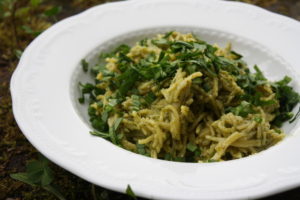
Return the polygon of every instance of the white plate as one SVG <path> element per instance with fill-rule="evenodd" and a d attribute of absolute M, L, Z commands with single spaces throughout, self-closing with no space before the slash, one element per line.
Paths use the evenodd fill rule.
<path fill-rule="evenodd" d="M 78 89 L 76 84 L 89 78 L 81 72 L 80 60 L 85 57 L 92 63 L 99 51 L 107 50 L 119 44 L 170 30 L 177 30 L 183 32 L 193 32 L 205 40 L 223 45 L 227 42 L 232 42 L 235 50 L 243 54 L 250 65 L 258 64 L 270 79 L 278 79 L 288 75 L 294 78 L 294 86 L 299 92 L 299 77 L 295 74 L 300 71 L 300 23 L 289 18 L 272 13 L 257 7 L 241 3 L 211 0 L 147 0 L 141 1 L 134 0 L 125 2 L 111 3 L 95 7 L 80 14 L 57 23 L 38 37 L 25 51 L 11 81 L 11 90 L 13 101 L 13 109 L 18 125 L 31 143 L 48 158 L 57 164 L 88 181 L 116 191 L 124 192 L 129 183 L 136 194 L 143 197 L 159 199 L 235 199 L 260 197 L 283 191 L 300 185 L 300 160 L 297 156 L 300 151 L 300 141 L 299 122 L 292 124 L 286 124 L 284 128 L 289 135 L 283 142 L 259 154 L 241 159 L 227 162 L 199 164 L 193 163 L 180 163 L 157 160 L 132 153 L 122 149 L 100 138 L 92 136 L 88 133 L 91 129 L 87 121 L 86 107 L 77 104 Z"/>

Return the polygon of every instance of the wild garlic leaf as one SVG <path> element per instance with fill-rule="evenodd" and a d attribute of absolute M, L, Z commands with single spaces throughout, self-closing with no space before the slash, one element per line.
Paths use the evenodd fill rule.
<path fill-rule="evenodd" d="M 117 130 L 120 124 L 123 119 L 122 117 L 118 118 L 114 121 L 114 124 L 110 127 L 109 128 L 109 137 L 112 143 L 117 145 L 121 142 L 118 139 L 118 137 Z"/>
<path fill-rule="evenodd" d="M 126 194 L 130 197 L 135 200 L 137 200 L 137 198 L 130 185 L 127 185 L 126 192 Z"/>
<path fill-rule="evenodd" d="M 144 96 L 144 99 L 147 105 L 151 105 L 156 99 L 156 97 L 154 93 L 153 92 L 149 92 L 148 94 Z"/>
<path fill-rule="evenodd" d="M 84 59 L 81 60 L 81 65 L 84 72 L 87 72 L 88 71 L 89 63 Z"/>
<path fill-rule="evenodd" d="M 137 152 L 138 153 L 142 155 L 146 155 L 146 152 L 145 145 L 141 144 L 136 144 Z"/>
<path fill-rule="evenodd" d="M 190 151 L 193 152 L 195 152 L 197 149 L 198 148 L 197 145 L 190 143 L 188 143 L 186 148 Z"/>
<path fill-rule="evenodd" d="M 233 59 L 237 60 L 241 59 L 243 56 L 240 54 L 232 50 L 231 50 L 230 54 L 231 52 L 232 56 L 233 54 L 235 58 Z"/>
<path fill-rule="evenodd" d="M 300 106 L 296 114 L 293 118 L 294 119 L 292 119 L 288 122 L 291 123 L 295 121 L 300 115 Z"/>
<path fill-rule="evenodd" d="M 92 135 L 101 137 L 107 139 L 110 137 L 109 134 L 110 133 L 107 133 L 99 131 L 90 131 L 91 136 Z"/>
<path fill-rule="evenodd" d="M 253 108 L 252 104 L 248 103 L 250 102 L 242 101 L 240 105 L 236 107 L 230 108 L 230 112 L 231 112 L 236 115 L 243 117 L 247 117 L 249 113 L 250 114 L 256 113 Z"/>
<path fill-rule="evenodd" d="M 142 104 L 141 101 L 141 97 L 137 95 L 132 95 L 131 98 L 132 105 L 131 105 L 130 109 L 134 111 L 136 111 L 140 110 Z"/>

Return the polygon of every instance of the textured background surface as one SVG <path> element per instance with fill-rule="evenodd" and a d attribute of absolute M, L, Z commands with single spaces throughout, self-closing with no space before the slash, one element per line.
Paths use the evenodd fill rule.
<path fill-rule="evenodd" d="M 39 187 L 34 187 L 9 178 L 11 173 L 21 172 L 25 170 L 26 162 L 36 158 L 38 153 L 24 137 L 18 128 L 14 120 L 11 109 L 11 101 L 9 91 L 9 82 L 11 75 L 14 70 L 21 52 L 37 34 L 47 28 L 56 21 L 77 13 L 82 11 L 92 6 L 106 2 L 107 1 L 95 0 L 44 0 L 37 6 L 32 5 L 33 0 L 0 0 L 0 199 L 10 200 L 33 199 L 41 199 L 45 200 L 56 199 L 56 197 Z M 85 200 L 108 199 L 130 199 L 128 196 L 109 191 L 91 184 L 67 172 L 54 164 L 49 164 L 54 172 L 54 178 L 53 183 L 64 196 L 68 199 L 81 199 Z M 244 2 L 257 5 L 272 11 L 278 13 L 300 20 L 300 0 L 244 0 Z M 265 198 L 266 200 L 277 199 L 300 199 L 300 188 L 299 188 Z"/>

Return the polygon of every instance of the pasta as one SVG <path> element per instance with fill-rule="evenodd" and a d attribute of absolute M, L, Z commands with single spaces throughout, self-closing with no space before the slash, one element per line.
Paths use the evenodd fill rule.
<path fill-rule="evenodd" d="M 224 48 L 201 41 L 191 34 L 184 34 L 174 31 L 164 35 L 160 34 L 151 39 L 144 39 L 132 47 L 123 44 L 111 53 L 100 55 L 104 59 L 90 70 L 95 78 L 95 83 L 81 84 L 82 96 L 79 100 L 82 104 L 85 100 L 85 95 L 89 93 L 89 112 L 91 124 L 96 129 L 90 133 L 94 135 L 103 137 L 128 150 L 155 158 L 175 161 L 198 162 L 206 162 L 236 159 L 257 153 L 274 145 L 286 136 L 280 128 L 281 124 L 294 116 L 290 112 L 299 101 L 299 96 L 288 84 L 291 78 L 287 77 L 277 82 L 268 81 L 258 67 L 254 65 L 255 73 L 251 73 L 241 55 L 233 51 L 230 44 Z M 290 100 L 285 98 L 282 94 L 288 88 Z M 83 59 L 83 67 L 87 68 L 88 63 Z"/>

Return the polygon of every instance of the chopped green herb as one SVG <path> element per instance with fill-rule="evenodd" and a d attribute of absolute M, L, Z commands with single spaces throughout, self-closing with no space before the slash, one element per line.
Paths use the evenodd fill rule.
<path fill-rule="evenodd" d="M 126 194 L 130 197 L 135 200 L 137 200 L 137 198 L 130 185 L 127 185 Z"/>
<path fill-rule="evenodd" d="M 90 134 L 92 135 L 101 137 L 107 139 L 111 136 L 108 135 L 110 134 L 108 133 L 97 131 L 91 131 Z"/>
<path fill-rule="evenodd" d="M 261 123 L 262 122 L 262 118 L 260 117 L 255 117 L 254 120 L 255 121 L 258 123 Z"/>
<path fill-rule="evenodd" d="M 252 104 L 248 103 L 250 102 L 242 101 L 240 105 L 236 107 L 230 109 L 230 111 L 236 115 L 243 117 L 247 117 L 249 113 L 250 114 L 256 113 L 254 109 L 253 108 Z"/>
<path fill-rule="evenodd" d="M 300 106 L 299 109 L 295 116 L 294 115 L 293 119 L 292 119 L 288 122 L 291 123 L 295 121 L 300 115 Z"/>
<path fill-rule="evenodd" d="M 142 104 L 141 103 L 141 97 L 137 95 L 132 95 L 131 97 L 132 103 L 131 110 L 136 111 L 140 110 Z"/>
<path fill-rule="evenodd" d="M 211 159 L 210 159 L 206 162 L 210 163 L 214 162 L 218 162 L 218 161 Z"/>
<path fill-rule="evenodd" d="M 164 35 L 164 38 L 168 39 L 170 35 L 171 36 L 174 32 L 175 31 L 171 31 L 167 33 Z"/>
<path fill-rule="evenodd" d="M 235 60 L 238 60 L 242 58 L 243 56 L 240 54 L 234 51 L 231 51 L 231 55 L 232 53 L 235 57 Z"/>
<path fill-rule="evenodd" d="M 145 145 L 141 144 L 137 144 L 136 146 L 137 148 L 137 152 L 142 155 L 148 155 L 148 153 L 147 153 Z"/>
<path fill-rule="evenodd" d="M 154 93 L 153 92 L 149 92 L 148 94 L 144 96 L 144 99 L 147 105 L 149 105 L 153 102 L 155 101 L 156 97 Z"/>
<path fill-rule="evenodd" d="M 282 123 L 293 118 L 293 113 L 291 113 L 292 109 L 300 102 L 300 97 L 298 93 L 294 91 L 292 87 L 288 85 L 291 81 L 292 80 L 290 77 L 286 76 L 280 81 L 276 82 L 272 85 L 276 93 L 276 96 L 279 101 L 280 105 L 279 111 L 276 115 L 276 117 L 272 123 L 276 126 L 281 127 Z M 295 116 L 295 119 L 291 120 L 292 123 L 296 118 Z M 298 117 L 299 115 L 300 114 L 295 115 Z"/>
<path fill-rule="evenodd" d="M 82 68 L 84 72 L 87 72 L 88 71 L 89 63 L 84 59 L 82 59 L 81 62 Z"/>
<path fill-rule="evenodd" d="M 192 152 L 195 152 L 196 151 L 198 147 L 194 144 L 190 143 L 187 144 L 187 149 Z"/>

